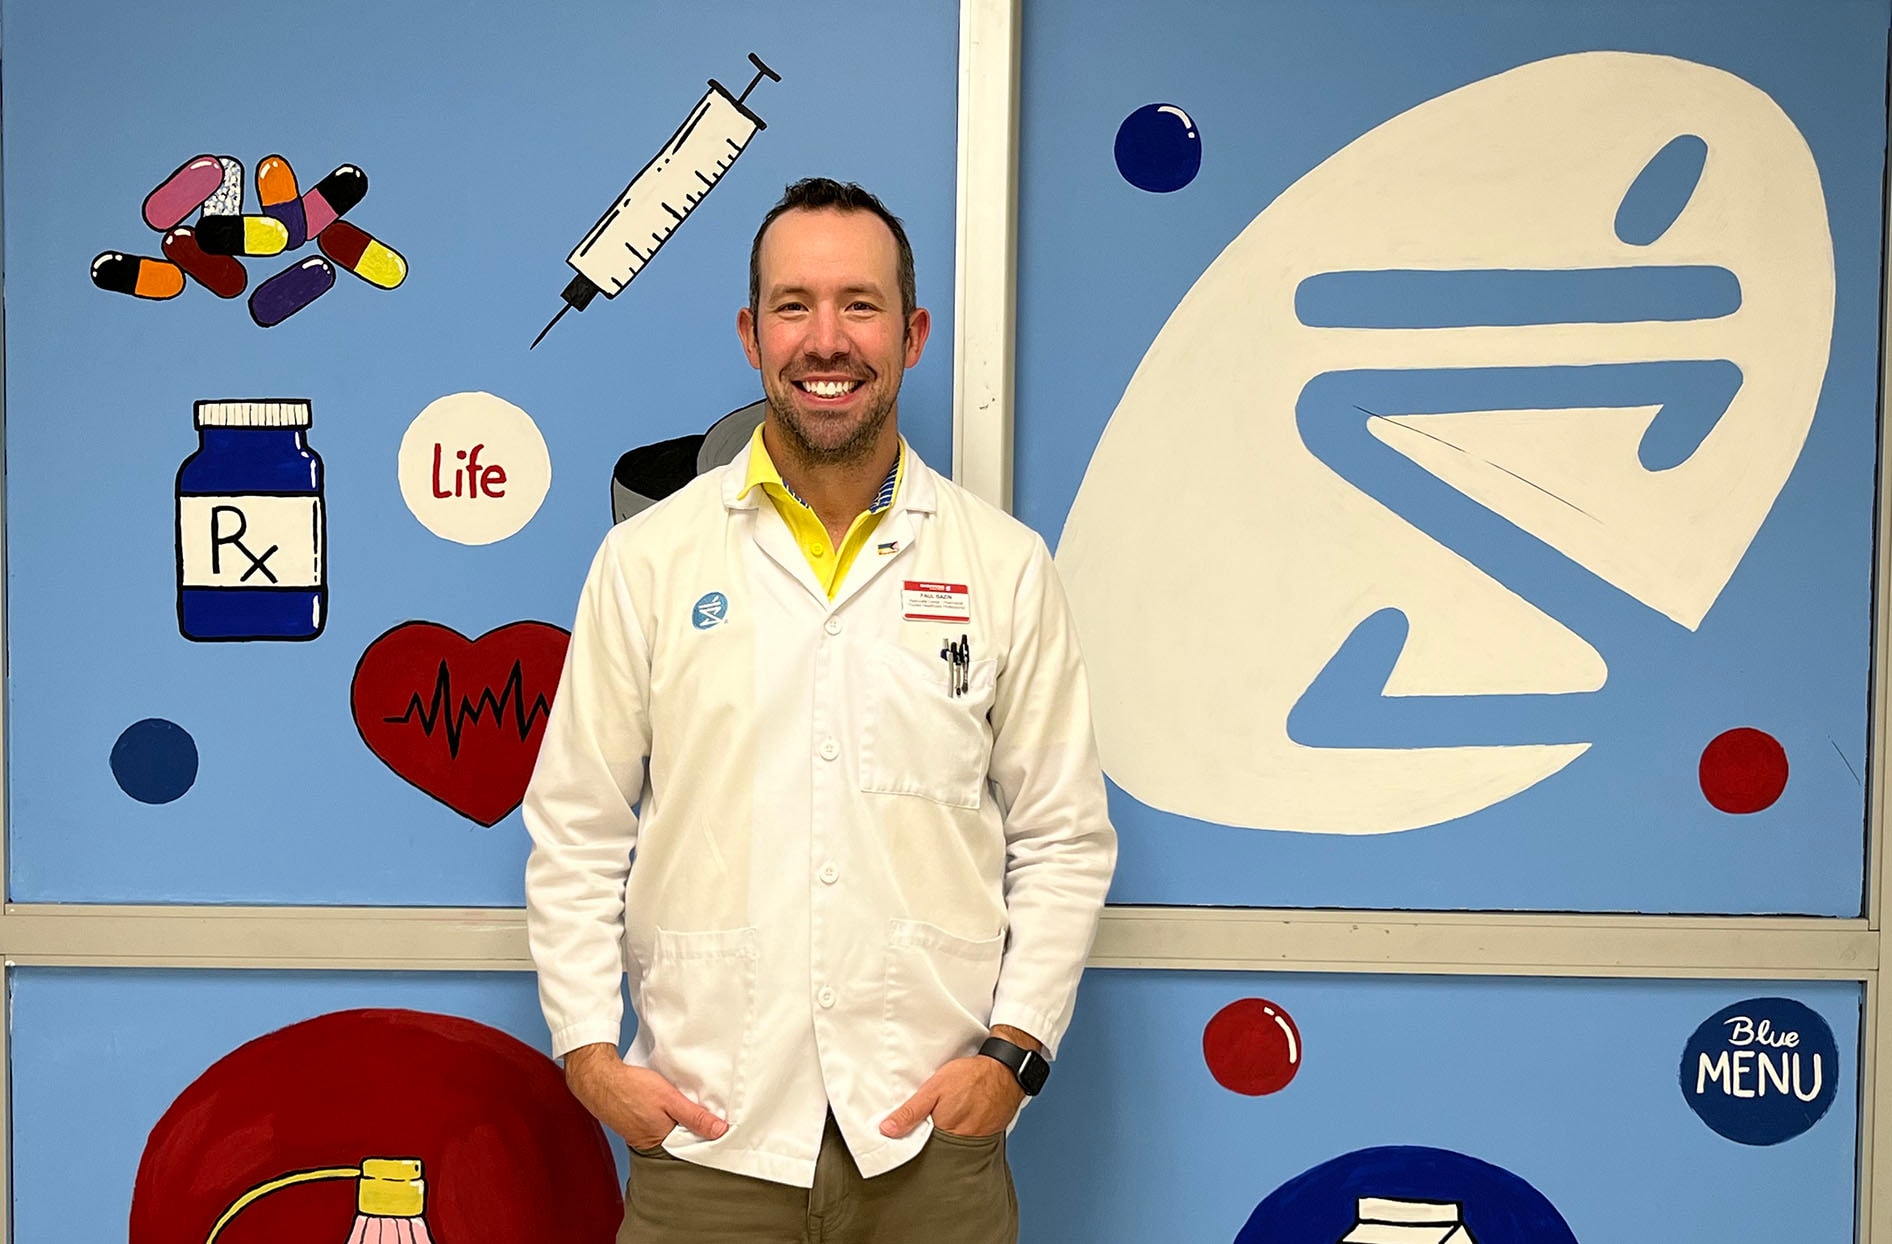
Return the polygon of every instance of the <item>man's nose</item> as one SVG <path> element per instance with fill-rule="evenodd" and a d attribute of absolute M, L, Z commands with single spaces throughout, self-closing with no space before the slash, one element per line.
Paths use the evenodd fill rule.
<path fill-rule="evenodd" d="M 804 344 L 808 352 L 825 359 L 841 357 L 850 352 L 851 345 L 839 312 L 833 308 L 816 308 L 810 319 L 808 335 Z"/>

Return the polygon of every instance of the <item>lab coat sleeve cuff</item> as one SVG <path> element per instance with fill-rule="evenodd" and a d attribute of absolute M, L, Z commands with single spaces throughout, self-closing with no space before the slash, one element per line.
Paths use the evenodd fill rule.
<path fill-rule="evenodd" d="M 561 1058 L 572 1050 L 591 1044 L 606 1043 L 617 1049 L 621 1036 L 621 1023 L 599 1019 L 590 1019 L 565 1025 L 551 1032 L 553 1058 Z"/>
<path fill-rule="evenodd" d="M 1047 1058 L 1055 1059 L 1058 1045 L 1067 1024 L 1035 1008 L 1001 1001 L 995 1005 L 989 1026 L 1009 1025 L 1031 1035 L 1044 1045 Z"/>

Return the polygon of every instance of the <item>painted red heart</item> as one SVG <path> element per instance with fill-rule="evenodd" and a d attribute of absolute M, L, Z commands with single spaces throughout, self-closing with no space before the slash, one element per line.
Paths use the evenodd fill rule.
<path fill-rule="evenodd" d="M 399 776 L 457 812 L 487 827 L 497 823 L 519 805 L 536 759 L 562 668 L 570 633 L 544 622 L 524 621 L 502 626 L 473 641 L 440 624 L 409 620 L 384 633 L 363 652 L 351 684 L 351 705 L 356 726 L 368 748 Z"/>

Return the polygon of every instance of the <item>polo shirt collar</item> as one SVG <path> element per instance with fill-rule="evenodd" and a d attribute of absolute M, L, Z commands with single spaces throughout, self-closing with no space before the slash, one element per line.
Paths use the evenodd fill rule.
<path fill-rule="evenodd" d="M 880 513 L 891 508 L 931 513 L 935 508 L 935 490 L 929 473 L 902 436 L 896 458 L 869 512 Z M 740 474 L 733 461 L 724 478 L 722 491 L 725 507 L 733 509 L 753 509 L 757 506 L 757 486 L 772 484 L 802 504 L 807 504 L 787 486 L 767 451 L 762 438 L 762 429 L 759 425 L 751 438 L 747 455 Z"/>

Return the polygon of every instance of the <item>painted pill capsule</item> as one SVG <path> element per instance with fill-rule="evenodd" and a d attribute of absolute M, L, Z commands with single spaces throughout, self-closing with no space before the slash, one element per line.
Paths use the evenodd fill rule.
<path fill-rule="evenodd" d="M 197 242 L 194 231 L 190 226 L 180 225 L 167 232 L 161 242 L 165 258 L 219 297 L 228 299 L 240 296 L 247 286 L 247 273 L 240 261 L 233 257 L 205 252 Z"/>
<path fill-rule="evenodd" d="M 154 300 L 173 298 L 182 292 L 185 283 L 183 271 L 175 264 L 166 260 L 108 251 L 98 255 L 91 265 L 91 279 L 99 289 Z"/>
<path fill-rule="evenodd" d="M 143 205 L 145 223 L 161 233 L 178 224 L 216 193 L 223 180 L 223 169 L 218 157 L 211 155 L 199 155 L 181 165 L 147 195 Z"/>
<path fill-rule="evenodd" d="M 258 284 L 248 301 L 251 318 L 261 327 L 274 326 L 302 309 L 333 287 L 336 278 L 333 266 L 323 257 L 309 257 Z"/>
<path fill-rule="evenodd" d="M 241 213 L 243 204 L 244 167 L 241 161 L 232 156 L 220 156 L 221 178 L 220 186 L 203 205 L 203 216 L 234 216 Z"/>
<path fill-rule="evenodd" d="M 367 178 L 365 172 L 350 163 L 336 168 L 302 196 L 307 236 L 316 236 L 360 202 L 367 192 Z"/>
<path fill-rule="evenodd" d="M 393 289 L 401 284 L 407 273 L 407 262 L 401 254 L 350 222 L 338 220 L 330 224 L 318 237 L 319 248 L 335 263 L 366 281 L 383 289 Z"/>
<path fill-rule="evenodd" d="M 257 167 L 258 199 L 263 213 L 282 222 L 288 231 L 287 249 L 297 249 L 307 240 L 306 218 L 296 177 L 290 164 L 280 154 L 264 157 Z"/>
<path fill-rule="evenodd" d="M 289 233 L 283 222 L 272 217 L 259 215 L 207 216 L 200 218 L 196 227 L 196 242 L 203 250 L 214 255 L 270 256 L 280 253 L 288 247 Z"/>

